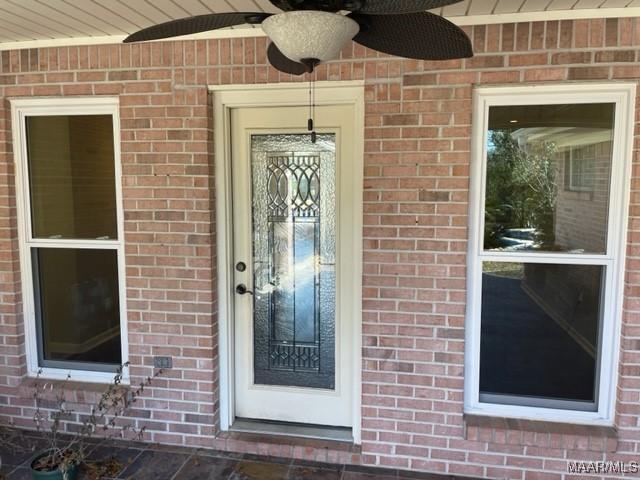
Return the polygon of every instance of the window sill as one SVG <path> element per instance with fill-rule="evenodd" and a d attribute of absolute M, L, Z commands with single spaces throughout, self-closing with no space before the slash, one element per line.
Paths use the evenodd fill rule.
<path fill-rule="evenodd" d="M 464 414 L 465 436 L 467 440 L 545 448 L 571 449 L 604 452 L 616 452 L 618 441 L 618 435 L 617 428 L 613 426 L 590 425 L 541 420 L 533 420 L 472 414 Z"/>
<path fill-rule="evenodd" d="M 110 371 L 104 371 L 74 370 L 67 368 L 37 367 L 32 367 L 27 374 L 28 378 L 24 381 L 32 380 L 35 381 L 37 377 L 41 380 L 51 383 L 56 382 L 80 383 L 101 385 L 105 386 L 113 382 L 116 374 L 116 370 Z M 128 385 L 130 381 L 128 367 L 123 372 L 121 384 Z"/>

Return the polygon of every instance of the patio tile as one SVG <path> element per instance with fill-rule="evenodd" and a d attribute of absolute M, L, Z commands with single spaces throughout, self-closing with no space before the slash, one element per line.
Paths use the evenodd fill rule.
<path fill-rule="evenodd" d="M 170 480 L 183 465 L 189 457 L 188 455 L 175 453 L 154 451 L 145 451 L 138 456 L 134 462 L 130 465 L 120 474 L 119 478 L 123 479 L 140 480 Z"/>
<path fill-rule="evenodd" d="M 346 467 L 341 464 L 335 464 L 323 462 L 314 461 L 302 459 L 294 459 L 292 463 L 292 467 L 308 467 L 317 469 L 337 471 L 341 472 Z"/>
<path fill-rule="evenodd" d="M 395 475 L 374 474 L 358 472 L 350 471 L 345 471 L 342 476 L 342 480 L 396 480 L 399 478 Z"/>
<path fill-rule="evenodd" d="M 115 458 L 122 461 L 136 460 L 134 459 L 144 451 L 142 449 L 125 447 L 107 444 L 96 447 L 89 452 L 88 458 L 92 460 L 105 460 L 111 458 Z"/>
<path fill-rule="evenodd" d="M 203 448 L 195 451 L 194 454 L 195 456 L 218 457 L 235 460 L 241 460 L 245 458 L 246 454 L 235 452 L 230 452 L 221 450 L 207 449 Z"/>
<path fill-rule="evenodd" d="M 340 469 L 325 469 L 308 466 L 294 466 L 290 468 L 288 479 L 291 480 L 340 480 L 342 472 Z"/>
<path fill-rule="evenodd" d="M 30 468 L 24 467 L 20 467 L 16 469 L 13 472 L 7 476 L 8 480 L 32 480 L 32 476 Z"/>
<path fill-rule="evenodd" d="M 287 478 L 289 467 L 288 465 L 249 461 L 245 460 L 241 460 L 236 466 L 228 480 L 283 480 Z"/>
<path fill-rule="evenodd" d="M 4 464 L 0 466 L 0 479 L 6 479 L 7 477 L 16 467 L 12 465 L 4 465 Z"/>
<path fill-rule="evenodd" d="M 407 471 L 369 466 L 333 464 L 306 460 L 245 454 L 200 448 L 151 445 L 124 441 L 119 441 L 98 446 L 88 454 L 90 460 L 103 461 L 113 457 L 122 464 L 122 470 L 116 477 L 120 480 L 379 480 L 475 480 L 468 477 L 460 477 Z M 30 450 L 17 451 L 4 444 L 0 449 L 0 457 L 2 464 L 0 471 L 0 480 L 31 480 L 31 472 L 26 462 L 34 455 Z M 84 466 L 79 473 L 78 480 L 87 480 L 87 470 Z M 37 449 L 41 448 L 43 444 L 38 444 Z"/>
<path fill-rule="evenodd" d="M 30 437 L 25 437 L 26 444 L 11 446 L 4 445 L 0 446 L 0 458 L 2 465 L 7 465 L 20 466 L 32 458 L 34 454 L 43 448 L 44 444 L 41 440 Z"/>
<path fill-rule="evenodd" d="M 345 473 L 354 474 L 359 474 L 365 476 L 361 478 L 368 478 L 367 475 L 371 475 L 382 478 L 397 478 L 399 470 L 389 468 L 360 465 L 345 465 L 344 469 Z M 353 476 L 354 479 L 361 479 L 357 476 Z"/>
<path fill-rule="evenodd" d="M 242 460 L 246 460 L 250 461 L 271 463 L 275 463 L 283 465 L 288 465 L 292 463 L 291 458 L 277 457 L 260 455 L 252 454 L 245 454 L 242 456 Z"/>
<path fill-rule="evenodd" d="M 174 476 L 174 480 L 210 480 L 227 479 L 233 473 L 234 469 L 237 464 L 236 460 L 222 458 L 209 456 L 203 456 L 193 455 Z"/>
<path fill-rule="evenodd" d="M 86 463 L 94 463 L 100 472 L 101 464 L 111 459 L 116 460 L 122 467 L 116 472 L 112 472 L 112 477 L 118 477 L 129 465 L 133 464 L 137 457 L 142 454 L 142 450 L 131 448 L 124 448 L 107 445 L 103 445 L 95 448 L 94 450 L 90 452 Z M 83 473 L 87 471 L 87 467 L 83 467 Z M 84 478 L 87 475 L 80 475 L 80 478 Z"/>
<path fill-rule="evenodd" d="M 195 454 L 199 451 L 197 447 L 190 447 L 175 445 L 151 444 L 150 446 L 149 444 L 145 446 L 150 450 L 164 452 L 184 454 L 189 455 Z"/>
<path fill-rule="evenodd" d="M 454 475 L 442 474 L 430 473 L 414 471 L 405 471 L 401 470 L 398 472 L 399 480 L 481 480 L 468 477 L 455 477 Z"/>

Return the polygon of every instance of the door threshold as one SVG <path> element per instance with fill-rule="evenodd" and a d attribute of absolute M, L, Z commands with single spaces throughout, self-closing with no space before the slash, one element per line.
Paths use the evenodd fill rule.
<path fill-rule="evenodd" d="M 230 428 L 230 431 L 237 432 L 283 436 L 325 440 L 348 443 L 353 444 L 352 428 L 326 426 L 307 424 L 293 423 L 263 420 L 236 418 Z"/>

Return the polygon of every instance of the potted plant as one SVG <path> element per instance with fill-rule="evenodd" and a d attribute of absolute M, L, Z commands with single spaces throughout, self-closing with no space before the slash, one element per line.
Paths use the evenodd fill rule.
<path fill-rule="evenodd" d="M 156 371 L 153 376 L 145 378 L 134 390 L 122 385 L 123 370 L 128 366 L 128 362 L 119 367 L 112 381 L 101 394 L 97 402 L 91 406 L 90 413 L 84 415 L 80 414 L 80 423 L 75 425 L 73 434 L 65 434 L 62 430 L 66 423 L 73 423 L 76 412 L 67 403 L 68 382 L 72 379 L 70 375 L 62 382 L 57 384 L 42 381 L 39 372 L 34 384 L 35 413 L 33 419 L 37 428 L 47 445 L 33 456 L 30 464 L 33 480 L 76 480 L 79 466 L 84 462 L 91 451 L 106 442 L 118 438 L 141 439 L 144 433 L 144 427 L 138 430 L 132 422 L 121 422 L 122 418 L 141 394 L 162 371 Z M 91 479 L 91 471 L 96 471 L 95 464 L 88 474 Z"/>

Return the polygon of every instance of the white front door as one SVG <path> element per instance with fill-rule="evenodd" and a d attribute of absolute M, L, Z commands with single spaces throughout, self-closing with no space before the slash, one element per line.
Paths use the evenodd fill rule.
<path fill-rule="evenodd" d="M 355 264 L 354 239 L 360 238 L 353 216 L 359 201 L 349 179 L 354 179 L 354 107 L 346 105 L 316 107 L 317 142 L 313 144 L 307 131 L 308 107 L 235 108 L 231 110 L 231 133 L 233 196 L 235 351 L 235 416 L 239 418 L 270 420 L 332 426 L 353 426 L 353 370 L 360 367 L 351 363 L 353 349 L 351 303 L 358 296 L 353 295 Z"/>

